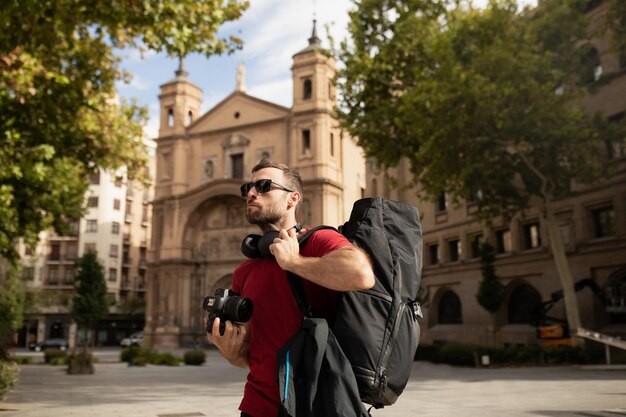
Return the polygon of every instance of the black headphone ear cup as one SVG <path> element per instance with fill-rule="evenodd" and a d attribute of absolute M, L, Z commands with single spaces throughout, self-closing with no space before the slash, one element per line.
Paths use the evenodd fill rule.
<path fill-rule="evenodd" d="M 279 231 L 269 231 L 264 234 L 258 241 L 258 251 L 261 257 L 268 258 L 272 258 L 273 256 L 270 251 L 269 247 L 273 242 L 273 240 L 279 236 Z"/>
<path fill-rule="evenodd" d="M 241 249 L 242 254 L 249 258 L 254 259 L 262 257 L 258 248 L 261 236 L 256 234 L 248 234 L 243 240 L 241 244 L 240 251 Z"/>

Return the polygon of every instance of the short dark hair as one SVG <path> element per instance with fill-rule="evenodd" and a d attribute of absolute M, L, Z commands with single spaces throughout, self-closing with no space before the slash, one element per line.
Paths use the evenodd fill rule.
<path fill-rule="evenodd" d="M 265 168 L 275 168 L 283 171 L 286 184 L 285 185 L 300 193 L 301 197 L 303 194 L 303 186 L 301 177 L 298 170 L 290 168 L 287 165 L 275 162 L 267 158 L 265 158 L 260 161 L 253 167 L 252 172 L 253 173 Z"/>

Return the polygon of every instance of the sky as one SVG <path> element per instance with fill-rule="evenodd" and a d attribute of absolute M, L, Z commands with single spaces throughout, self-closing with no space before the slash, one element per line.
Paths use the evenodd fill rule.
<path fill-rule="evenodd" d="M 224 24 L 218 34 L 223 35 L 233 33 L 243 39 L 243 48 L 230 55 L 206 57 L 195 54 L 185 57 L 185 65 L 189 80 L 202 89 L 203 106 L 201 110 L 203 114 L 217 104 L 235 90 L 237 66 L 240 61 L 245 67 L 245 78 L 246 94 L 287 107 L 292 105 L 292 84 L 291 73 L 292 55 L 307 47 L 312 31 L 313 19 L 317 19 L 317 32 L 324 47 L 328 47 L 327 27 L 336 44 L 347 37 L 348 11 L 353 8 L 352 0 L 250 0 L 250 6 L 239 20 Z M 149 138 L 158 137 L 160 86 L 174 78 L 179 60 L 151 52 L 141 56 L 137 51 L 119 51 L 122 68 L 134 75 L 129 84 L 118 84 L 118 94 L 128 99 L 136 99 L 139 104 L 148 108 L 149 121 L 144 131 Z M 518 0 L 521 5 L 536 4 L 536 0 Z M 474 0 L 474 6 L 484 4 L 488 0 Z"/>

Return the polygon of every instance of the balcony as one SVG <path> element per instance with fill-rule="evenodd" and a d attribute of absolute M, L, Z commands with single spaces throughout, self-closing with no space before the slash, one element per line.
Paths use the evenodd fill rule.
<path fill-rule="evenodd" d="M 130 267 L 132 262 L 132 258 L 127 256 L 124 256 L 122 260 L 122 267 L 127 268 L 129 268 Z"/>
<path fill-rule="evenodd" d="M 148 266 L 147 263 L 148 262 L 144 259 L 141 259 L 139 262 L 139 269 L 142 270 L 146 270 Z"/>
<path fill-rule="evenodd" d="M 131 237 L 130 233 L 124 233 L 123 236 L 123 243 L 125 244 L 129 244 L 130 242 Z"/>

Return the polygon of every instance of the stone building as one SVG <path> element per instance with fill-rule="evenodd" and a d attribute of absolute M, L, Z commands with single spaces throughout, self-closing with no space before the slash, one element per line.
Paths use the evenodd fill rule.
<path fill-rule="evenodd" d="M 526 210 L 510 222 L 497 221 L 491 230 L 472 219 L 477 206 L 468 200 L 454 207 L 444 193 L 434 202 L 419 201 L 413 189 L 393 189 L 389 187 L 389 176 L 395 177 L 401 185 L 410 181 L 409 165 L 405 160 L 393 171 L 379 172 L 373 159 L 367 163 L 367 196 L 379 195 L 413 204 L 420 209 L 424 234 L 424 257 L 422 299 L 425 303 L 421 344 L 451 341 L 492 344 L 491 315 L 478 304 L 476 296 L 482 278 L 478 250 L 479 243 L 488 237 L 495 244 L 497 253 L 495 265 L 497 274 L 504 287 L 504 301 L 497 314 L 495 326 L 497 343 L 504 345 L 537 343 L 536 328 L 528 324 L 533 306 L 550 301 L 553 294 L 562 288 L 551 253 L 546 227 L 537 210 Z M 580 187 L 578 197 L 556 201 L 555 210 L 574 282 L 581 282 L 577 296 L 583 328 L 613 335 L 626 336 L 626 144 L 607 143 L 607 162 L 618 166 L 616 175 L 590 187 Z M 589 59 L 593 64 L 587 81 L 594 84 L 595 92 L 586 97 L 584 104 L 588 111 L 601 113 L 614 122 L 623 119 L 626 106 L 626 54 L 619 56 L 612 52 L 605 38 L 589 39 Z M 589 17 L 593 24 L 602 24 L 608 2 L 593 2 Z M 548 314 L 558 319 L 566 318 L 562 299 L 556 301 Z"/>
<path fill-rule="evenodd" d="M 182 59 L 174 79 L 162 85 L 159 97 L 161 111 L 159 136 L 157 140 L 157 175 L 153 216 L 153 230 L 148 277 L 148 294 L 144 345 L 158 347 L 171 347 L 205 342 L 202 303 L 204 296 L 215 293 L 216 288 L 230 288 L 232 271 L 244 258 L 239 249 L 243 237 L 250 233 L 258 233 L 258 229 L 248 224 L 244 216 L 245 202 L 239 195 L 239 187 L 250 175 L 252 167 L 265 156 L 299 170 L 304 181 L 304 197 L 298 220 L 305 225 L 325 224 L 338 225 L 345 221 L 355 200 L 363 195 L 365 184 L 365 164 L 355 139 L 343 135 L 332 116 L 336 101 L 334 83 L 335 61 L 322 50 L 314 25 L 308 46 L 292 56 L 293 104 L 288 108 L 246 94 L 243 67 L 239 67 L 235 91 L 201 116 L 202 91 L 189 80 Z"/>

